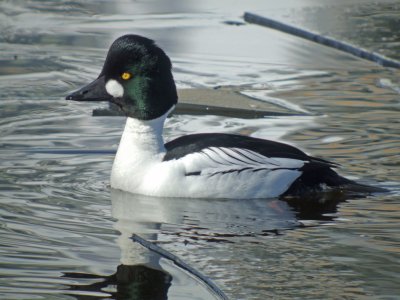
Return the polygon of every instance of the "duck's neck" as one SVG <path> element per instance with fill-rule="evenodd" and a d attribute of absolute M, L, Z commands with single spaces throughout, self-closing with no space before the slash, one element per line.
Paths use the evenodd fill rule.
<path fill-rule="evenodd" d="M 161 162 L 165 154 L 165 149 L 162 135 L 164 123 L 167 116 L 172 109 L 165 114 L 155 120 L 140 120 L 128 117 L 113 165 L 111 177 L 111 187 L 124 190 L 133 190 L 140 185 L 147 171 L 157 164 Z"/>
<path fill-rule="evenodd" d="M 165 149 L 162 134 L 165 120 L 169 112 L 164 115 L 156 119 L 150 120 L 140 120 L 128 117 L 126 123 L 124 131 L 121 138 L 120 144 L 118 149 L 117 156 L 124 156 L 125 162 L 132 159 L 142 159 L 153 156 L 158 156 L 164 153 Z"/>

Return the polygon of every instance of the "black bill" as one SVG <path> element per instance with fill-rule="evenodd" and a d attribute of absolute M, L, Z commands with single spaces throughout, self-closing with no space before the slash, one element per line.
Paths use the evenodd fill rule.
<path fill-rule="evenodd" d="M 101 76 L 89 84 L 78 90 L 72 93 L 66 97 L 66 100 L 83 101 L 110 101 L 113 97 L 107 93 L 105 86 L 105 81 L 104 76 Z"/>

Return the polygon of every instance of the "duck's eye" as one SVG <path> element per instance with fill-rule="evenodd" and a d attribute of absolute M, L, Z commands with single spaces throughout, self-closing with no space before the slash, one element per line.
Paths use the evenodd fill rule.
<path fill-rule="evenodd" d="M 125 72 L 121 74 L 121 78 L 124 80 L 129 80 L 132 76 L 132 74 L 128 72 Z"/>

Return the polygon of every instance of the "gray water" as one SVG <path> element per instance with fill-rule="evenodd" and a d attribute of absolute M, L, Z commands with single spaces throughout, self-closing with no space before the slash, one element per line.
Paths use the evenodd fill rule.
<path fill-rule="evenodd" d="M 300 25 L 345 39 L 396 58 L 399 36 L 393 28 L 400 15 L 398 2 L 339 1 L 329 5 L 314 1 L 281 1 L 277 4 L 254 1 L 246 2 L 216 1 L 0 1 L 0 299 L 146 299 L 163 298 L 168 293 L 168 299 L 215 299 L 210 290 L 176 266 L 132 242 L 129 238 L 133 232 L 157 243 L 208 276 L 233 299 L 400 299 L 400 242 L 399 225 L 400 195 L 400 123 L 400 83 L 398 70 L 383 68 L 324 47 L 255 25 L 244 25 L 241 16 L 245 10 L 285 19 Z M 64 100 L 65 94 L 97 77 L 108 47 L 115 38 L 129 32 L 154 38 L 172 58 L 178 88 L 195 89 L 221 87 L 263 101 L 291 113 L 287 116 L 246 119 L 204 114 L 195 116 L 176 114 L 167 120 L 165 132 L 166 141 L 184 134 L 199 132 L 231 132 L 284 141 L 297 146 L 309 153 L 341 164 L 340 173 L 357 181 L 390 189 L 389 193 L 364 197 L 333 193 L 286 202 L 276 199 L 240 200 L 167 199 L 139 196 L 110 190 L 109 175 L 125 119 L 121 117 L 92 117 L 92 111 L 104 107 L 95 103 L 72 103 Z M 355 28 L 364 28 L 368 35 L 356 34 Z M 154 295 L 154 286 L 161 294 Z M 140 267 L 144 262 L 150 269 Z"/>

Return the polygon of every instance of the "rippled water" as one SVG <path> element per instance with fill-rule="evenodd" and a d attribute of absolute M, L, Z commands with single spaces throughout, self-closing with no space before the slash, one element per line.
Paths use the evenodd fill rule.
<path fill-rule="evenodd" d="M 140 2 L 127 0 L 111 4 L 105 1 L 1 1 L 0 9 L 0 299 L 74 299 L 103 298 L 162 299 L 167 293 L 169 299 L 215 299 L 212 293 L 187 273 L 131 241 L 129 237 L 134 233 L 156 242 L 211 278 L 233 299 L 398 299 L 400 276 L 400 241 L 398 212 L 400 208 L 400 123 L 400 83 L 398 70 L 386 69 L 350 56 L 255 25 L 235 26 L 244 11 L 268 11 L 272 14 L 319 20 L 321 7 L 311 1 L 285 1 L 268 7 L 261 0 L 233 7 L 229 2 L 195 1 L 158 1 Z M 183 134 L 198 132 L 232 132 L 285 141 L 313 154 L 341 164 L 340 173 L 365 183 L 388 188 L 390 193 L 361 198 L 335 193 L 284 202 L 277 199 L 240 200 L 168 199 L 146 197 L 110 190 L 108 178 L 125 119 L 121 117 L 92 117 L 92 111 L 99 108 L 98 104 L 66 102 L 63 98 L 68 92 L 93 79 L 101 67 L 108 46 L 114 38 L 126 32 L 133 32 L 154 38 L 170 55 L 174 63 L 174 74 L 179 88 L 207 88 L 222 87 L 255 98 L 292 113 L 288 116 L 248 119 L 209 115 L 174 115 L 167 121 L 165 133 L 167 141 Z M 388 10 L 388 4 L 363 6 L 356 0 L 349 4 L 338 2 L 335 13 L 343 11 L 357 19 L 362 11 L 366 24 L 384 24 L 400 13 L 397 5 Z M 372 46 L 391 49 L 398 40 L 397 32 L 392 32 L 390 44 L 382 44 L 377 36 L 371 36 Z M 343 25 L 339 30 L 333 24 L 329 32 L 350 32 L 352 27 Z M 362 35 L 354 43 L 363 43 Z"/>

